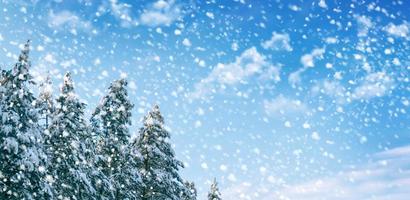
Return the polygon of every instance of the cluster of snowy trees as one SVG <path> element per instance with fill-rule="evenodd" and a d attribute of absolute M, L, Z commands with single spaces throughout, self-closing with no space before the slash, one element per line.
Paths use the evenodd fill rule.
<path fill-rule="evenodd" d="M 183 167 L 183 163 L 175 158 L 175 154 L 169 142 L 170 134 L 164 127 L 164 120 L 157 105 L 144 117 L 143 125 L 135 139 L 131 140 L 129 129 L 131 122 L 131 110 L 133 106 L 129 99 L 126 87 L 128 81 L 121 79 L 113 82 L 110 86 L 107 93 L 93 113 L 90 120 L 86 120 L 84 114 L 86 105 L 80 101 L 75 93 L 74 86 L 70 73 L 65 74 L 60 94 L 55 100 L 52 93 L 50 78 L 41 84 L 39 95 L 35 96 L 30 89 L 35 83 L 29 72 L 31 64 L 29 60 L 29 42 L 27 42 L 19 57 L 17 62 L 11 70 L 1 70 L 0 82 L 0 199 L 95 199 L 190 200 L 196 199 L 197 195 L 194 183 L 183 180 L 179 174 L 179 170 Z M 209 200 L 221 200 L 220 194 L 215 180 L 208 195 Z"/>

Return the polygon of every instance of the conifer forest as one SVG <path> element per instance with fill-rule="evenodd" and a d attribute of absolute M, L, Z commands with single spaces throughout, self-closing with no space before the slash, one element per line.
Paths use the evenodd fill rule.
<path fill-rule="evenodd" d="M 0 200 L 410 200 L 410 0 L 127 0 L 0 0 Z"/>

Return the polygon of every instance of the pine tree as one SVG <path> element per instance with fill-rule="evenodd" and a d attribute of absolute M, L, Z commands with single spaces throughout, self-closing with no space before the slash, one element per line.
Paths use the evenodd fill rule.
<path fill-rule="evenodd" d="M 86 154 L 91 154 L 89 147 L 90 141 L 90 135 L 84 119 L 84 114 L 85 104 L 78 99 L 74 92 L 74 85 L 69 72 L 64 77 L 64 81 L 61 89 L 61 93 L 56 101 L 56 106 L 51 123 L 48 129 L 47 147 L 48 147 L 49 158 L 53 163 L 48 170 L 52 173 L 54 181 L 54 186 L 57 198 L 80 199 L 90 199 L 94 198 L 95 190 L 89 177 L 92 172 L 91 164 Z"/>
<path fill-rule="evenodd" d="M 38 124 L 38 114 L 34 106 L 36 99 L 33 94 L 29 89 L 29 86 L 34 84 L 32 77 L 29 72 L 31 65 L 29 58 L 29 40 L 25 45 L 18 59 L 12 70 L 2 71 L 0 86 L 0 108 L 1 112 L 0 117 L 0 199 L 38 199 L 49 198 L 48 194 L 51 194 L 51 189 L 44 178 L 46 170 L 46 157 L 43 152 L 42 135 Z"/>
<path fill-rule="evenodd" d="M 185 191 L 187 192 L 183 192 L 181 199 L 182 200 L 196 200 L 197 198 L 197 190 L 196 190 L 194 182 L 185 181 L 185 183 L 184 183 L 187 190 Z"/>
<path fill-rule="evenodd" d="M 7 71 L 3 69 L 0 68 L 0 85 L 4 85 L 2 83 L 5 77 Z"/>
<path fill-rule="evenodd" d="M 40 91 L 36 106 L 39 110 L 39 114 L 41 115 L 40 119 L 42 120 L 41 126 L 42 125 L 44 129 L 48 128 L 49 122 L 51 119 L 51 115 L 54 111 L 54 101 L 53 96 L 52 83 L 51 79 L 49 75 L 47 75 L 45 80 L 40 85 Z"/>
<path fill-rule="evenodd" d="M 164 127 L 164 120 L 157 105 L 144 117 L 143 126 L 139 131 L 139 135 L 136 139 L 133 145 L 140 153 L 142 157 L 142 164 L 139 169 L 142 174 L 143 186 L 142 200 L 149 200 L 154 199 L 159 200 L 166 199 L 175 200 L 180 199 L 180 197 L 187 189 L 184 184 L 183 181 L 178 173 L 179 169 L 183 167 L 183 163 L 175 158 L 175 154 L 169 142 L 170 134 Z"/>
<path fill-rule="evenodd" d="M 212 184 L 211 183 L 211 188 L 208 194 L 208 200 L 222 200 L 221 196 L 221 192 L 220 194 L 219 189 L 215 178 Z"/>
<path fill-rule="evenodd" d="M 108 94 L 104 96 L 100 104 L 96 109 L 92 116 L 91 121 L 93 127 L 93 131 L 96 132 L 97 150 L 100 157 L 97 164 L 103 172 L 112 182 L 113 190 L 113 194 L 116 199 L 138 199 L 140 195 L 140 177 L 137 166 L 139 165 L 140 159 L 137 152 L 132 152 L 130 146 L 130 141 L 129 125 L 131 125 L 131 111 L 134 105 L 129 101 L 128 94 L 126 87 L 127 85 L 127 80 L 122 79 L 112 82 L 108 90 Z"/>

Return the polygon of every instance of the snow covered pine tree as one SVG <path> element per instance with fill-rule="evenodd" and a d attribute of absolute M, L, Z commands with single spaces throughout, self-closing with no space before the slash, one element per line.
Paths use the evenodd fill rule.
<path fill-rule="evenodd" d="M 45 80 L 40 85 L 40 93 L 36 104 L 36 108 L 39 110 L 40 118 L 42 122 L 39 124 L 44 128 L 42 129 L 47 129 L 49 124 L 50 119 L 51 121 L 51 116 L 54 111 L 54 101 L 53 96 L 52 83 L 51 79 L 49 75 L 47 75 Z"/>
<path fill-rule="evenodd" d="M 185 181 L 185 183 L 184 183 L 186 188 L 187 188 L 186 192 L 184 192 L 181 198 L 181 200 L 196 200 L 197 198 L 197 190 L 196 190 L 194 182 Z"/>
<path fill-rule="evenodd" d="M 211 183 L 211 188 L 208 194 L 208 200 L 222 200 L 221 196 L 221 192 L 220 194 L 219 189 L 215 178 L 212 184 Z"/>
<path fill-rule="evenodd" d="M 120 79 L 112 83 L 108 90 L 108 94 L 104 96 L 100 104 L 92 115 L 91 121 L 92 129 L 95 133 L 97 138 L 97 150 L 99 157 L 97 164 L 98 166 L 111 181 L 114 188 L 113 194 L 115 199 L 139 199 L 141 190 L 141 179 L 138 170 L 138 165 L 140 165 L 140 161 L 139 154 L 131 151 L 130 144 L 130 140 L 129 125 L 131 125 L 131 111 L 133 107 L 132 103 L 129 101 L 127 89 L 126 90 L 127 82 L 125 79 Z M 99 194 L 104 196 L 106 194 Z"/>
<path fill-rule="evenodd" d="M 56 101 L 56 108 L 53 114 L 53 118 L 46 134 L 48 136 L 46 140 L 47 152 L 52 163 L 49 169 L 53 176 L 54 182 L 55 196 L 61 199 L 65 198 L 70 199 L 92 199 L 95 195 L 95 191 L 90 180 L 89 175 L 92 171 L 92 164 L 86 155 L 90 150 L 91 137 L 88 131 L 84 117 L 85 104 L 78 99 L 74 92 L 74 85 L 69 72 L 64 77 L 64 81 L 61 89 L 61 93 Z"/>
<path fill-rule="evenodd" d="M 139 170 L 142 174 L 143 186 L 142 200 L 180 200 L 184 193 L 189 192 L 178 172 L 181 167 L 183 167 L 183 163 L 175 158 L 175 154 L 169 142 L 170 134 L 164 127 L 164 121 L 158 106 L 156 104 L 151 111 L 144 117 L 143 126 L 139 131 L 139 135 L 133 143 L 134 147 L 142 154 L 142 163 Z"/>
<path fill-rule="evenodd" d="M 41 199 L 48 198 L 51 193 L 51 189 L 43 177 L 45 176 L 45 169 L 46 157 L 42 149 L 42 137 L 40 129 L 38 125 L 38 114 L 34 106 L 36 100 L 33 94 L 28 88 L 30 84 L 34 84 L 32 77 L 29 73 L 31 65 L 29 59 L 29 41 L 25 44 L 17 62 L 12 70 L 2 71 L 2 77 L 0 81 L 0 145 L 0 199 Z"/>

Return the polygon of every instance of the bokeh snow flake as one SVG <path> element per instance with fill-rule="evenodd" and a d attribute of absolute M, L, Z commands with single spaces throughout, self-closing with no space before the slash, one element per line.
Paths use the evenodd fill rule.
<path fill-rule="evenodd" d="M 39 84 L 49 75 L 54 84 L 45 90 L 57 92 L 66 71 L 71 71 L 78 97 L 87 104 L 86 116 L 89 116 L 106 92 L 110 82 L 121 77 L 128 80 L 128 91 L 133 104 L 131 133 L 135 138 L 144 115 L 155 103 L 160 105 L 177 157 L 188 165 L 181 171 L 184 177 L 195 182 L 200 199 L 205 199 L 213 177 L 217 178 L 224 199 L 294 199 L 302 200 L 317 199 L 407 199 L 409 183 L 408 163 L 410 138 L 410 78 L 410 27 L 409 2 L 397 0 L 387 1 L 334 1 L 324 0 L 304 1 L 300 0 L 250 1 L 245 0 L 223 1 L 191 1 L 169 0 L 141 1 L 109 0 L 93 1 L 16 1 L 6 0 L 0 2 L 0 69 L 10 69 L 15 61 L 22 42 L 32 39 L 32 75 Z M 10 151 L 16 151 L 14 140 L 6 140 Z M 46 181 L 54 183 L 54 177 L 47 174 Z"/>

